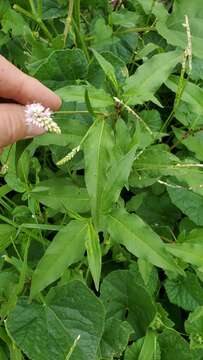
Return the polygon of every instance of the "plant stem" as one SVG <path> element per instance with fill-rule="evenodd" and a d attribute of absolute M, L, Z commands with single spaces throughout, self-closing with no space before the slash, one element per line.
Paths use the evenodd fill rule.
<path fill-rule="evenodd" d="M 68 115 L 72 115 L 76 114 L 75 115 L 79 114 L 84 115 L 90 115 L 89 111 L 58 111 L 54 113 L 57 114 L 63 114 Z M 96 111 L 93 113 L 100 115 L 108 116 L 109 114 L 110 113 Z"/>
<path fill-rule="evenodd" d="M 80 339 L 80 335 L 78 335 L 78 337 L 74 340 L 73 344 L 70 349 L 65 359 L 65 360 L 69 360 L 77 344 Z"/>
<path fill-rule="evenodd" d="M 15 10 L 23 15 L 25 15 L 25 16 L 30 18 L 35 21 L 36 21 L 36 19 L 34 15 L 21 7 L 19 5 L 15 4 L 13 5 L 13 9 L 15 9 Z"/>
<path fill-rule="evenodd" d="M 157 29 L 153 26 L 148 26 L 150 27 L 139 27 L 135 28 L 137 27 L 130 28 L 123 30 L 120 31 L 118 30 L 114 32 L 114 35 L 119 35 L 132 32 L 143 32 L 154 31 Z"/>
<path fill-rule="evenodd" d="M 37 18 L 36 20 L 38 24 L 41 28 L 43 31 L 47 36 L 50 41 L 52 41 L 52 36 L 50 32 L 44 23 L 40 18 Z"/>
<path fill-rule="evenodd" d="M 38 6 L 37 10 L 38 14 L 39 17 L 42 18 L 42 0 L 38 0 Z"/>
<path fill-rule="evenodd" d="M 68 14 L 66 20 L 64 32 L 64 49 L 65 47 L 67 38 L 71 28 L 72 19 L 74 4 L 74 0 L 69 0 Z"/>
<path fill-rule="evenodd" d="M 79 32 L 80 32 L 80 0 L 75 0 L 74 5 L 74 15 L 75 23 Z"/>
<path fill-rule="evenodd" d="M 16 3 L 13 7 L 14 9 L 25 16 L 29 17 L 30 18 L 36 22 L 37 22 L 42 31 L 46 34 L 49 40 L 52 41 L 52 36 L 48 29 L 42 20 L 38 15 L 36 12 L 35 8 L 33 8 L 34 5 L 32 1 L 30 1 L 30 5 L 32 9 L 32 13 L 29 12 L 18 5 Z M 31 5 L 32 3 L 32 7 Z"/>
<path fill-rule="evenodd" d="M 33 0 L 29 0 L 30 5 L 33 15 L 36 15 L 36 10 Z"/>

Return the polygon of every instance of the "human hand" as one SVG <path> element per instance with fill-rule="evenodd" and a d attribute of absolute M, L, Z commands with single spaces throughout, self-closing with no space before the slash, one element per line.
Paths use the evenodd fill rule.
<path fill-rule="evenodd" d="M 27 125 L 25 119 L 24 105 L 36 102 L 42 103 L 45 106 L 55 111 L 59 109 L 61 104 L 60 98 L 50 90 L 43 85 L 37 80 L 25 74 L 9 62 L 4 57 L 0 56 L 0 98 L 13 100 L 18 104 L 8 103 L 0 103 L 0 154 L 2 151 L 3 147 L 12 144 L 21 139 L 29 137 L 33 137 L 44 133 L 44 130 L 35 125 Z"/>

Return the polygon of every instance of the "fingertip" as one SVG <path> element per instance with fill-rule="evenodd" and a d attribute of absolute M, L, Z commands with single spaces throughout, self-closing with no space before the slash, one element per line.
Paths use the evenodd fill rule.
<path fill-rule="evenodd" d="M 53 111 L 57 111 L 61 108 L 62 102 L 61 98 L 57 95 L 54 93 L 53 94 L 53 105 L 49 107 L 51 107 Z"/>

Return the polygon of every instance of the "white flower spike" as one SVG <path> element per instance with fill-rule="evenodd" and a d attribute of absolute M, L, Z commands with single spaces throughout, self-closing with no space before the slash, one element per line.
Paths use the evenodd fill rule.
<path fill-rule="evenodd" d="M 25 116 L 27 125 L 31 124 L 35 125 L 41 128 L 44 128 L 46 131 L 58 134 L 62 133 L 61 132 L 60 128 L 58 126 L 54 120 L 53 122 L 52 116 L 53 112 L 48 108 L 45 108 L 42 104 L 38 103 L 34 103 L 32 104 L 26 105 L 25 110 Z"/>

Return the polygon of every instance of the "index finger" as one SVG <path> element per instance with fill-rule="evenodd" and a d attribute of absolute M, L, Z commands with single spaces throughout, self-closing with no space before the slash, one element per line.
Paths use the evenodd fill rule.
<path fill-rule="evenodd" d="M 53 110 L 58 110 L 61 105 L 61 101 L 59 97 L 53 92 L 37 80 L 25 74 L 8 61 L 2 56 L 0 54 L 0 97 L 14 100 L 19 103 L 24 105 L 35 102 L 41 102 L 44 106 L 49 107 Z"/>

